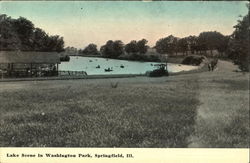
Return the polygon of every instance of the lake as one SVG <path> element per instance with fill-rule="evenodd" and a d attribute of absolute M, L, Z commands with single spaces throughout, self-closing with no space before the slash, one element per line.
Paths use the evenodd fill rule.
<path fill-rule="evenodd" d="M 157 62 L 145 62 L 129 61 L 113 59 L 102 58 L 92 57 L 83 57 L 71 56 L 69 62 L 61 62 L 61 64 L 59 64 L 59 71 L 83 71 L 87 72 L 88 75 L 94 75 L 115 74 L 145 74 L 147 70 L 148 71 L 151 71 L 158 68 L 158 66 L 154 66 L 159 63 Z M 197 66 L 193 66 L 176 64 L 168 63 L 167 68 L 169 72 L 176 72 L 192 70 L 197 68 Z M 106 72 L 105 69 L 110 69 L 114 71 Z"/>

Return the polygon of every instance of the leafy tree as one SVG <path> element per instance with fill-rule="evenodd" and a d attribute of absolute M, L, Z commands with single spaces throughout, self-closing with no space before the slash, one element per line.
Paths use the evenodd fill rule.
<path fill-rule="evenodd" d="M 21 49 L 19 50 L 31 50 L 32 48 L 33 41 L 32 39 L 34 28 L 34 24 L 30 21 L 23 17 L 21 17 L 13 21 L 15 32 L 16 30 L 17 35 L 21 42 Z"/>
<path fill-rule="evenodd" d="M 57 35 L 53 36 L 50 36 L 43 31 L 43 30 L 39 28 L 35 28 L 33 23 L 29 20 L 23 17 L 21 17 L 17 19 L 13 19 L 4 14 L 0 15 L 0 50 L 12 50 L 33 51 L 55 51 L 59 52 L 64 50 L 64 43 L 63 38 Z"/>
<path fill-rule="evenodd" d="M 65 53 L 68 54 L 73 55 L 77 55 L 78 52 L 77 48 L 68 46 L 68 47 L 65 48 Z M 79 51 L 83 51 L 81 49 Z M 79 53 L 80 53 L 81 52 L 79 52 Z"/>
<path fill-rule="evenodd" d="M 198 44 L 200 48 L 200 50 L 202 50 L 206 52 L 208 50 L 210 50 L 211 55 L 213 54 L 213 50 L 217 50 L 219 47 L 219 46 L 223 44 L 223 41 L 227 41 L 224 38 L 225 36 L 218 32 L 214 31 L 207 31 L 209 32 L 204 32 L 200 33 L 200 35 L 198 37 Z"/>
<path fill-rule="evenodd" d="M 196 51 L 196 54 L 198 52 L 197 43 L 197 37 L 195 36 L 189 36 L 186 38 L 188 45 L 189 49 L 193 55 Z"/>
<path fill-rule="evenodd" d="M 139 40 L 138 42 L 135 40 L 133 40 L 129 43 L 125 45 L 125 51 L 130 54 L 130 53 L 135 54 L 139 53 L 140 54 L 145 54 L 147 52 L 148 48 L 148 46 L 146 45 L 148 41 L 145 39 L 141 39 L 143 40 Z"/>
<path fill-rule="evenodd" d="M 141 39 L 143 40 L 139 40 L 137 43 L 138 52 L 141 54 L 145 54 L 147 52 L 148 48 L 148 46 L 146 44 L 149 42 L 145 39 Z"/>
<path fill-rule="evenodd" d="M 177 38 L 172 35 L 169 36 L 165 38 L 159 39 L 156 43 L 155 47 L 157 52 L 161 54 L 172 54 L 177 51 Z"/>
<path fill-rule="evenodd" d="M 229 46 L 228 47 L 229 44 L 230 36 L 223 36 L 219 42 L 216 48 L 221 55 L 222 55 L 228 50 Z"/>
<path fill-rule="evenodd" d="M 20 41 L 14 28 L 13 20 L 9 17 L 7 15 L 3 14 L 4 15 L 0 15 L 0 50 L 16 50 L 20 49 L 21 45 L 21 41 Z"/>
<path fill-rule="evenodd" d="M 186 53 L 187 55 L 188 47 L 188 42 L 187 38 L 182 38 L 178 40 L 177 43 L 178 51 L 184 53 L 182 54 Z"/>
<path fill-rule="evenodd" d="M 114 40 L 113 47 L 113 52 L 114 52 L 113 56 L 116 58 L 124 53 L 124 45 L 122 41 L 120 40 L 116 40 L 115 42 Z"/>
<path fill-rule="evenodd" d="M 139 50 L 137 45 L 137 41 L 136 40 L 132 40 L 131 42 L 125 45 L 125 51 L 130 54 L 131 53 L 137 53 Z"/>
<path fill-rule="evenodd" d="M 105 45 L 104 45 L 100 48 L 101 54 L 105 57 L 109 57 L 113 56 L 113 43 L 115 43 L 111 40 L 107 41 Z"/>
<path fill-rule="evenodd" d="M 163 38 L 159 39 L 156 43 L 155 47 L 157 52 L 161 54 L 166 54 L 168 51 L 168 42 L 167 38 Z"/>
<path fill-rule="evenodd" d="M 209 44 L 211 40 L 209 35 L 212 33 L 208 32 L 203 32 L 201 33 L 200 33 L 197 39 L 196 49 L 201 52 L 202 51 L 206 53 L 206 52 L 209 48 L 210 46 Z"/>
<path fill-rule="evenodd" d="M 107 41 L 105 45 L 103 45 L 100 49 L 101 53 L 104 57 L 111 58 L 116 58 L 121 55 L 123 54 L 124 50 L 124 45 L 122 41 L 118 40 L 114 41 L 111 40 Z"/>
<path fill-rule="evenodd" d="M 43 30 L 39 28 L 35 28 L 33 35 L 33 49 L 36 51 L 41 51 L 46 50 L 46 41 L 48 38 L 49 37 Z"/>
<path fill-rule="evenodd" d="M 235 27 L 234 25 L 235 30 L 232 35 L 232 39 L 229 41 L 229 45 L 228 54 L 231 59 L 233 59 L 236 64 L 239 64 L 239 67 L 244 71 L 249 71 L 250 59 L 249 53 L 250 53 L 250 40 L 249 36 L 250 34 L 249 15 L 249 11 L 248 14 L 241 19 L 243 20 L 238 20 L 238 23 Z M 249 5 L 248 4 L 248 9 L 250 9 Z"/>
<path fill-rule="evenodd" d="M 90 44 L 86 47 L 85 48 L 82 52 L 83 54 L 92 55 L 98 55 L 99 54 L 97 49 L 97 45 L 96 45 L 92 43 Z"/>
<path fill-rule="evenodd" d="M 64 44 L 63 37 L 61 37 L 58 35 L 53 35 L 55 36 L 50 36 L 50 41 L 53 46 L 48 50 L 50 50 L 58 52 L 60 52 L 64 51 Z"/>

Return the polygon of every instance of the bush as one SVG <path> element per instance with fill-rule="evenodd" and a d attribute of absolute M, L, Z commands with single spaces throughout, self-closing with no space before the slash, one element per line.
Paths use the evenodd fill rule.
<path fill-rule="evenodd" d="M 64 62 L 65 60 L 66 62 L 70 61 L 70 58 L 67 54 L 66 56 L 60 57 L 60 61 Z"/>
<path fill-rule="evenodd" d="M 161 67 L 161 68 L 154 70 L 150 72 L 149 73 L 150 78 L 151 77 L 155 77 L 168 76 L 168 71 L 163 68 L 165 67 Z"/>
<path fill-rule="evenodd" d="M 191 55 L 193 56 L 188 56 L 184 58 L 181 64 L 192 65 L 196 65 L 197 66 L 201 64 L 205 58 L 204 56 L 199 56 Z"/>

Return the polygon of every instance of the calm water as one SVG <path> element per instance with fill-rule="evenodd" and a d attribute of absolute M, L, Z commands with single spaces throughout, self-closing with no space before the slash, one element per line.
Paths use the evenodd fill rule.
<path fill-rule="evenodd" d="M 88 75 L 93 75 L 114 74 L 145 74 L 147 70 L 148 71 L 151 71 L 158 68 L 155 64 L 159 64 L 160 63 L 152 62 L 142 62 L 130 61 L 111 59 L 102 58 L 88 57 L 81 57 L 71 56 L 69 62 L 62 62 L 59 66 L 59 70 L 62 71 L 83 71 L 87 72 Z M 168 63 L 168 71 L 171 72 L 187 71 L 190 70 L 197 68 L 196 66 L 191 66 L 175 64 Z M 109 68 L 113 70 L 114 71 L 106 72 L 104 70 Z"/>

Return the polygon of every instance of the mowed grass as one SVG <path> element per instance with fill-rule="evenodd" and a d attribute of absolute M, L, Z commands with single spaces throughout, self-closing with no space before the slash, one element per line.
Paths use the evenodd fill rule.
<path fill-rule="evenodd" d="M 189 143 L 189 137 L 194 131 L 194 127 L 196 115 L 196 109 L 199 104 L 197 91 L 198 89 L 196 80 L 192 78 L 192 81 L 177 80 L 173 81 L 153 83 L 119 83 L 117 88 L 112 88 L 109 82 L 84 82 L 84 80 L 64 81 L 19 82 L 13 83 L 1 83 L 0 96 L 0 109 L 1 113 L 0 118 L 0 146 L 5 147 L 19 147 L 23 146 L 30 147 L 187 147 Z"/>
<path fill-rule="evenodd" d="M 140 77 L 136 78 L 85 80 L 25 82 L 0 83 L 0 146 L 10 147 L 15 146 L 48 147 L 207 147 L 236 147 L 245 148 L 249 147 L 250 128 L 249 123 L 249 73 L 244 73 L 234 72 L 234 65 L 226 61 L 219 61 L 218 69 L 213 72 L 207 72 L 179 75 L 160 78 L 154 78 Z M 119 81 L 117 88 L 111 88 L 117 81 Z"/>
<path fill-rule="evenodd" d="M 243 75 L 239 73 L 232 75 L 223 78 L 223 73 L 220 73 L 201 83 L 200 84 L 204 86 L 199 88 L 201 92 L 199 97 L 201 104 L 198 108 L 198 110 L 195 130 L 194 134 L 197 140 L 192 140 L 193 142 L 189 147 L 205 147 L 230 148 L 234 147 L 241 148 L 248 148 L 249 146 L 250 129 L 249 122 L 249 89 L 248 82 L 249 84 L 248 75 L 250 74 Z"/>

